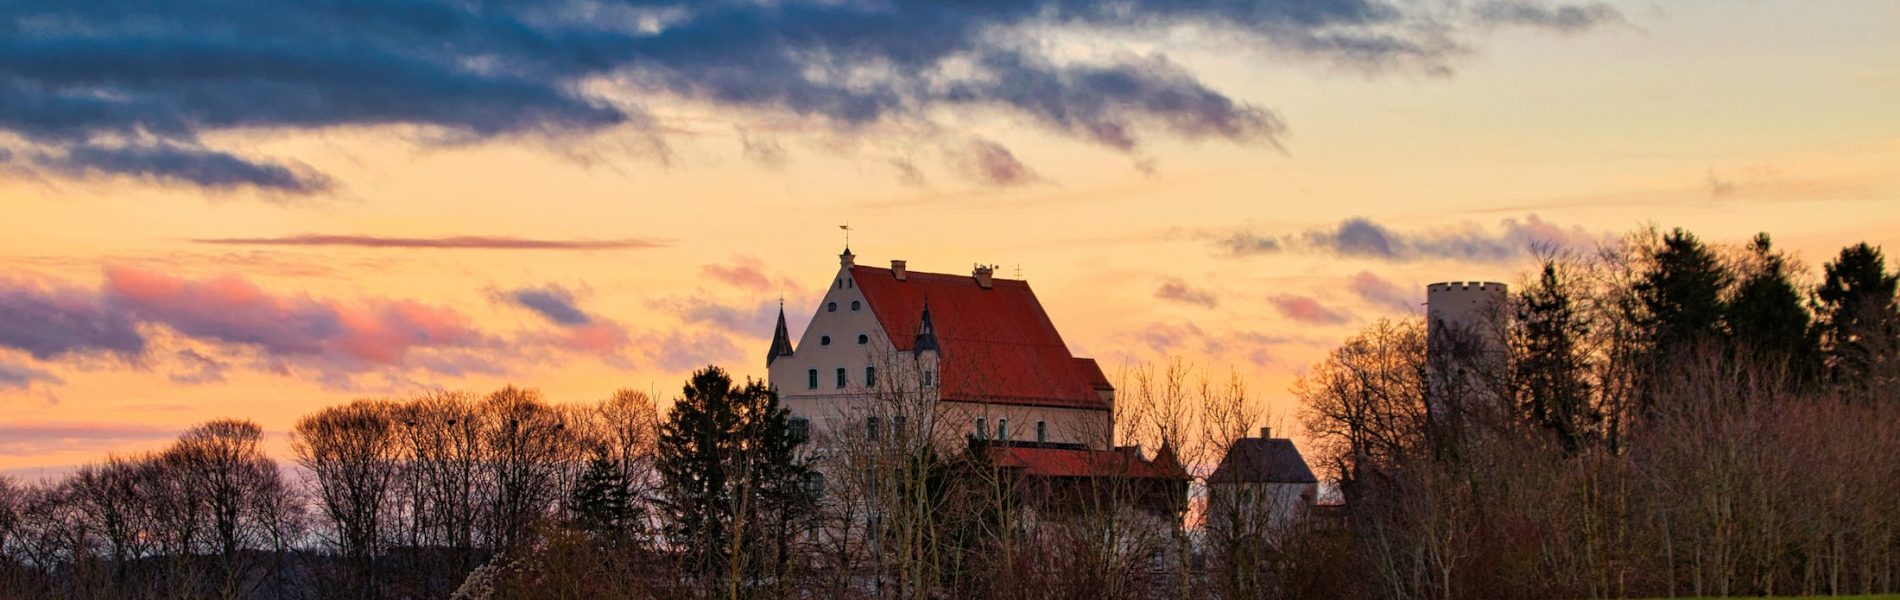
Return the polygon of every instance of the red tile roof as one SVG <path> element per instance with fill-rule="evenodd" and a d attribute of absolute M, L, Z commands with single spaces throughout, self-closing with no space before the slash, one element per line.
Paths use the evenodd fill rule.
<path fill-rule="evenodd" d="M 1112 389 L 1092 360 L 1074 358 L 1026 281 L 995 278 L 990 289 L 981 288 L 972 276 L 911 272 L 900 282 L 890 269 L 856 266 L 851 269 L 853 280 L 898 351 L 912 350 L 927 298 L 941 354 L 939 383 L 943 399 L 976 402 L 1109 409 L 1097 390 Z"/>
<path fill-rule="evenodd" d="M 1150 479 L 1188 479 L 1188 474 L 1166 447 L 1152 460 L 1143 459 L 1137 449 L 1125 447 L 1112 450 L 1081 450 L 1021 447 L 991 447 L 987 451 L 990 458 L 998 467 L 1022 469 L 1027 475 L 1042 477 L 1123 477 Z"/>

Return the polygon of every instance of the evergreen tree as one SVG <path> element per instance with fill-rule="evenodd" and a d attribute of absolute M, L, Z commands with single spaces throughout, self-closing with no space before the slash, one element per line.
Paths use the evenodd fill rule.
<path fill-rule="evenodd" d="M 1579 343 L 1589 332 L 1589 327 L 1576 308 L 1571 283 L 1565 279 L 1555 258 L 1545 258 L 1539 279 L 1519 293 L 1516 324 L 1520 356 L 1517 370 L 1521 393 L 1521 407 L 1528 422 L 1551 431 L 1568 452 L 1577 452 L 1601 419 L 1601 415 L 1590 402 L 1591 389 Z"/>
<path fill-rule="evenodd" d="M 618 545 L 626 539 L 628 530 L 638 517 L 637 507 L 633 501 L 630 483 L 617 463 L 601 450 L 590 460 L 574 490 L 570 503 L 577 525 L 600 541 L 610 545 Z"/>
<path fill-rule="evenodd" d="M 1790 278 L 1785 256 L 1773 250 L 1768 234 L 1762 233 L 1756 236 L 1749 247 L 1751 263 L 1728 307 L 1727 323 L 1737 352 L 1745 356 L 1752 356 L 1770 365 L 1787 369 L 1789 375 L 1798 382 L 1807 380 L 1813 373 L 1819 356 L 1818 342 L 1809 312 L 1803 305 L 1800 293 Z"/>
<path fill-rule="evenodd" d="M 796 459 L 787 410 L 779 405 L 776 392 L 751 379 L 738 388 L 721 368 L 710 366 L 694 373 L 660 430 L 657 467 L 662 477 L 667 534 L 691 568 L 707 574 L 727 567 L 735 549 L 745 558 L 757 557 L 768 549 L 783 548 L 782 543 L 763 544 L 770 537 L 788 538 L 790 525 L 805 517 L 810 501 L 801 486 L 809 470 Z M 766 564 L 782 565 L 783 552 Z"/>
<path fill-rule="evenodd" d="M 1896 345 L 1900 345 L 1900 311 L 1896 310 L 1895 294 L 1900 275 L 1886 273 L 1882 251 L 1863 242 L 1843 249 L 1836 260 L 1825 265 L 1825 279 L 1815 293 L 1830 380 L 1852 389 L 1865 389 L 1884 362 L 1895 360 Z"/>
<path fill-rule="evenodd" d="M 1701 351 L 1724 340 L 1723 322 L 1726 311 L 1722 296 L 1732 281 L 1732 275 L 1697 237 L 1678 227 L 1666 235 L 1650 257 L 1650 264 L 1633 286 L 1639 310 L 1633 320 L 1643 333 L 1648 353 L 1648 378 L 1653 381 L 1686 353 Z M 1655 409 L 1653 391 L 1641 391 L 1638 408 L 1646 415 Z"/>

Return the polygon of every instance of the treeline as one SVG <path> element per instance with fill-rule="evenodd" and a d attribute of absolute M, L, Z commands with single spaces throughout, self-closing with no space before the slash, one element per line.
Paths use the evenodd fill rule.
<path fill-rule="evenodd" d="M 1308 457 L 1339 481 L 1346 503 L 1353 595 L 1413 598 L 1634 597 L 1900 592 L 1900 391 L 1900 311 L 1895 308 L 1895 282 L 1878 249 L 1861 243 L 1842 250 L 1811 280 L 1763 234 L 1741 248 L 1713 246 L 1681 230 L 1641 232 L 1591 255 L 1542 252 L 1541 265 L 1484 326 L 1436 327 L 1420 318 L 1378 321 L 1337 349 L 1298 382 L 1305 426 L 1319 445 Z"/>

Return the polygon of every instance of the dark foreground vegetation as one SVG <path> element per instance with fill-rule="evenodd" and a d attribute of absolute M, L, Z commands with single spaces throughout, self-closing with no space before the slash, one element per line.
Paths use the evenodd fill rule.
<path fill-rule="evenodd" d="M 830 479 L 815 474 L 773 392 L 710 368 L 693 375 L 664 419 L 644 393 L 625 391 L 592 405 L 551 404 L 529 389 L 505 388 L 486 395 L 446 392 L 398 400 L 361 400 L 320 410 L 294 426 L 292 466 L 264 455 L 258 426 L 244 421 L 205 422 L 154 454 L 106 458 L 54 483 L 0 480 L 0 598 L 1350 598 L 1565 598 L 1889 593 L 1900 590 L 1900 326 L 1893 275 L 1876 248 L 1851 246 L 1810 275 L 1761 238 L 1746 248 L 1711 247 L 1682 232 L 1641 232 L 1594 255 L 1547 254 L 1487 329 L 1432 332 L 1422 318 L 1374 322 L 1309 371 L 1297 385 L 1312 464 L 1338 491 L 1290 531 L 1215 525 L 1201 508 L 1207 468 L 1196 469 L 1186 504 L 1153 502 L 1105 477 L 1097 493 L 1041 504 L 974 454 L 933 445 L 925 416 L 840 446 Z M 1210 465 L 1263 420 L 1240 380 L 1212 381 L 1177 362 L 1124 374 L 1113 425 L 1118 443 L 1170 448 L 1188 465 Z"/>

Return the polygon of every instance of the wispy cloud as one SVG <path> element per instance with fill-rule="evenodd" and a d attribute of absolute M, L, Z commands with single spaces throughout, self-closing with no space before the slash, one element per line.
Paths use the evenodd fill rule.
<path fill-rule="evenodd" d="M 220 245 L 261 246 L 357 247 L 362 248 L 537 250 L 616 250 L 653 248 L 665 246 L 665 242 L 643 239 L 621 239 L 599 240 L 573 239 L 568 240 L 521 238 L 498 236 L 460 236 L 425 238 L 353 235 L 305 234 L 281 237 L 219 238 L 193 239 L 194 243 Z"/>
<path fill-rule="evenodd" d="M 0 390 L 22 390 L 30 388 L 38 383 L 57 384 L 64 382 L 60 378 L 47 371 L 23 365 L 15 364 L 0 359 Z"/>
<path fill-rule="evenodd" d="M 592 321 L 591 317 L 578 307 L 573 293 L 565 288 L 557 285 L 549 285 L 541 288 L 524 288 L 505 291 L 498 294 L 500 298 L 507 302 L 527 309 L 558 325 L 585 325 Z"/>
<path fill-rule="evenodd" d="M 1326 325 L 1344 324 L 1351 320 L 1350 316 L 1342 312 L 1324 305 L 1314 298 L 1292 294 L 1282 294 L 1269 298 L 1269 301 L 1282 316 L 1303 323 Z"/>
<path fill-rule="evenodd" d="M 157 442 L 173 438 L 179 430 L 169 427 L 132 423 L 88 422 L 26 422 L 0 423 L 0 455 L 13 456 L 28 456 L 68 451 L 91 450 L 133 442 Z"/>
<path fill-rule="evenodd" d="M 1395 284 L 1368 271 L 1362 271 L 1350 277 L 1347 287 L 1353 294 L 1370 303 L 1384 308 L 1409 312 L 1415 311 L 1422 300 L 1419 293 L 1409 292 Z"/>
<path fill-rule="evenodd" d="M 1399 230 L 1365 217 L 1352 217 L 1330 227 L 1316 228 L 1279 236 L 1243 231 L 1220 236 L 1205 236 L 1221 254 L 1240 257 L 1286 251 L 1374 259 L 1398 262 L 1426 259 L 1448 259 L 1478 262 L 1507 262 L 1524 258 L 1537 245 L 1586 249 L 1605 237 L 1574 226 L 1567 228 L 1548 222 L 1533 213 L 1522 219 L 1510 218 L 1500 221 L 1495 229 L 1487 229 L 1471 223 L 1417 231 Z"/>
<path fill-rule="evenodd" d="M 1218 305 L 1218 299 L 1212 291 L 1193 287 L 1184 280 L 1178 277 L 1168 277 L 1163 279 L 1161 284 L 1155 292 L 1155 297 L 1167 301 L 1213 308 Z"/>

